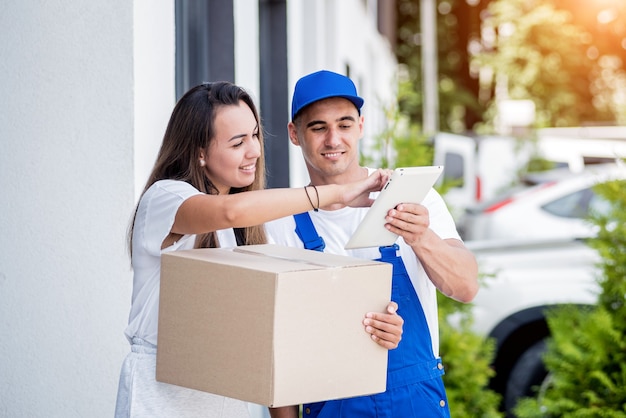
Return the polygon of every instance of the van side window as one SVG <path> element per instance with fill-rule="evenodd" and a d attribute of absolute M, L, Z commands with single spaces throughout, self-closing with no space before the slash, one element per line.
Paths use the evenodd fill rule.
<path fill-rule="evenodd" d="M 464 174 L 463 176 L 465 170 L 463 157 L 459 154 L 455 153 L 446 153 L 444 160 L 444 169 L 443 176 L 444 182 L 449 183 L 447 182 L 453 183 L 454 187 L 464 187 Z"/>

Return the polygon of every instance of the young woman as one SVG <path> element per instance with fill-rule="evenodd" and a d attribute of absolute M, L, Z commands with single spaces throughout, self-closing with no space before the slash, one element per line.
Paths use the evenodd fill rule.
<path fill-rule="evenodd" d="M 263 222 L 330 205 L 370 206 L 369 191 L 379 191 L 386 179 L 385 173 L 380 171 L 361 181 L 344 185 L 330 185 L 292 189 L 264 189 L 263 133 L 259 115 L 251 97 L 241 87 L 225 82 L 200 84 L 187 92 L 176 105 L 170 118 L 157 159 L 135 211 L 129 234 L 129 245 L 134 276 L 131 311 L 125 334 L 131 344 L 131 350 L 122 367 L 117 398 L 116 417 L 249 417 L 248 406 L 245 402 L 158 382 L 155 378 L 160 271 L 160 255 L 165 252 L 202 247 L 229 247 L 240 245 L 266 243 Z"/>

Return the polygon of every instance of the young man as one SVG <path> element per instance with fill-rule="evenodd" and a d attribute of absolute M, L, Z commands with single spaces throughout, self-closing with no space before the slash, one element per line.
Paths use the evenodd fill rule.
<path fill-rule="evenodd" d="M 470 302 L 478 292 L 477 261 L 460 239 L 452 218 L 442 198 L 433 188 L 421 204 L 402 203 L 387 213 L 388 229 L 400 235 L 394 247 L 345 250 L 344 246 L 368 209 L 332 205 L 309 213 L 311 221 L 299 219 L 296 233 L 296 217 L 288 217 L 266 224 L 270 242 L 303 248 L 303 240 L 308 242 L 305 231 L 316 233 L 323 239 L 325 252 L 393 262 L 394 268 L 392 300 L 398 304 L 397 314 L 404 319 L 402 338 L 396 348 L 390 346 L 386 393 L 303 405 L 303 417 L 394 417 L 399 418 L 449 417 L 449 410 L 442 380 L 443 366 L 437 352 L 439 348 L 436 291 L 462 302 Z M 359 165 L 358 142 L 363 133 L 363 116 L 359 113 L 364 101 L 357 94 L 355 86 L 349 78 L 329 71 L 320 71 L 301 78 L 296 84 L 292 104 L 292 120 L 287 127 L 291 142 L 300 147 L 313 185 L 318 186 L 331 183 L 345 183 L 366 177 L 371 170 Z M 297 417 L 298 411 L 296 406 L 270 410 L 272 417 Z"/>

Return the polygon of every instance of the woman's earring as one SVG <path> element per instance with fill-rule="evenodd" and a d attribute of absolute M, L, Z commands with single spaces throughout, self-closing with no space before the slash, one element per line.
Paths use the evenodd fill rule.
<path fill-rule="evenodd" d="M 204 159 L 200 159 L 199 162 L 199 163 L 201 167 L 205 167 L 206 163 Z"/>

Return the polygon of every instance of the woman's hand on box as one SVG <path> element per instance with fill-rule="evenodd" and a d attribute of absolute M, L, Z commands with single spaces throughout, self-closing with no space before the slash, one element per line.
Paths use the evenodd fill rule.
<path fill-rule="evenodd" d="M 392 301 L 387 306 L 386 313 L 371 312 L 367 313 L 363 322 L 365 327 L 365 331 L 369 333 L 374 341 L 383 347 L 389 349 L 393 349 L 397 348 L 402 336 L 404 319 L 397 314 L 398 304 Z"/>

